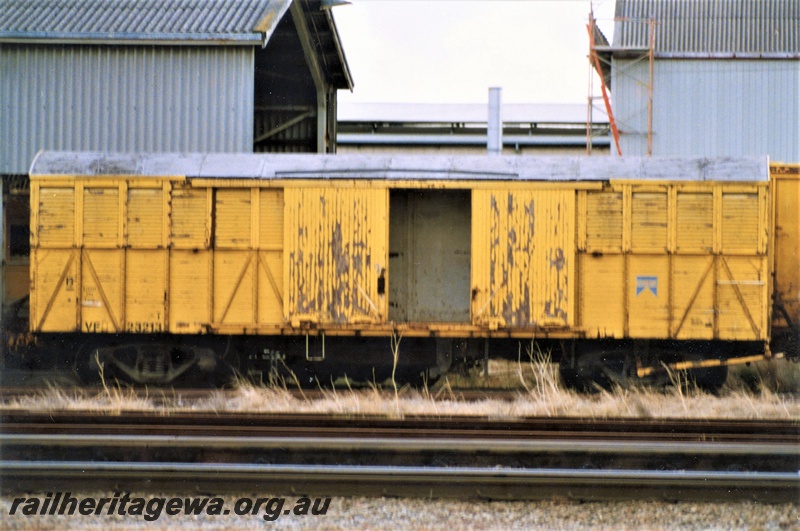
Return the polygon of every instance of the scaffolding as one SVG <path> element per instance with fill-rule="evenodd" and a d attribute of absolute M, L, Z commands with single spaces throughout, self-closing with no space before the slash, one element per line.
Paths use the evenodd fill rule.
<path fill-rule="evenodd" d="M 586 130 L 587 138 L 587 155 L 592 155 L 593 139 L 597 130 L 594 124 L 594 112 L 599 109 L 596 102 L 602 98 L 617 156 L 623 156 L 619 137 L 623 134 L 647 134 L 647 155 L 651 157 L 653 148 L 653 101 L 655 33 L 656 23 L 654 19 L 644 21 L 615 19 L 615 23 L 648 23 L 648 45 L 644 47 L 612 47 L 597 25 L 593 10 L 590 11 L 587 27 L 589 38 L 589 65 L 587 120 Z M 648 60 L 648 78 L 645 84 L 647 92 L 647 128 L 645 132 L 638 131 L 633 128 L 626 128 L 626 124 L 618 122 L 613 112 L 609 91 L 611 87 L 612 69 L 612 54 L 634 59 L 632 63 L 625 68 L 615 66 L 615 75 L 620 76 L 628 75 L 627 71 L 644 60 Z M 593 71 L 597 73 L 601 80 L 601 98 L 594 97 Z"/>

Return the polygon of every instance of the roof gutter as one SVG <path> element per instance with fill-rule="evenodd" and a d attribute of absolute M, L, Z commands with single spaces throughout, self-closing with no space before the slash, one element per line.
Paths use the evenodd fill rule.
<path fill-rule="evenodd" d="M 658 59 L 727 59 L 750 60 L 796 60 L 800 59 L 800 52 L 701 52 L 679 51 L 654 51 L 654 57 Z M 649 49 L 638 47 L 599 46 L 595 49 L 600 52 L 609 53 L 618 58 L 635 57 L 640 57 L 644 54 L 648 53 Z"/>
<path fill-rule="evenodd" d="M 32 44 L 75 44 L 98 45 L 219 45 L 248 46 L 261 45 L 263 36 L 259 33 L 194 33 L 190 34 L 180 33 L 111 33 L 80 33 L 58 32 L 0 32 L 0 42 L 9 43 Z"/>

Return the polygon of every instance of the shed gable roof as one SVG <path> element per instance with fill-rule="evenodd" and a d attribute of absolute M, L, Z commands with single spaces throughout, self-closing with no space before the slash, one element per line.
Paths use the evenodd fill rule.
<path fill-rule="evenodd" d="M 290 5 L 292 0 L 53 0 L 4 0 L 0 5 L 0 40 L 41 40 L 112 41 L 117 44 L 126 41 L 209 41 L 233 43 L 265 42 Z"/>
<path fill-rule="evenodd" d="M 617 0 L 613 48 L 616 53 L 629 49 L 646 49 L 649 45 L 650 20 L 654 21 L 655 33 L 654 52 L 661 57 L 675 56 L 682 57 L 725 55 L 748 58 L 753 57 L 800 57 L 800 3 L 796 0 Z"/>

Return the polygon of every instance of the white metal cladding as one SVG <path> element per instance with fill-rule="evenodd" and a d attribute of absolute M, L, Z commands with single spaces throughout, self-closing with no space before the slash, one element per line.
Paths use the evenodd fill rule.
<path fill-rule="evenodd" d="M 43 150 L 160 151 L 252 152 L 254 84 L 253 47 L 191 47 L 29 46 L 3 45 L 0 49 L 0 148 L 0 174 L 26 174 L 37 151 Z"/>
<path fill-rule="evenodd" d="M 650 20 L 655 20 L 655 53 L 680 54 L 737 53 L 742 54 L 771 54 L 800 53 L 800 3 L 796 0 L 617 0 L 615 17 L 614 48 L 645 48 L 649 46 Z"/>
<path fill-rule="evenodd" d="M 769 155 L 772 160 L 800 161 L 800 60 L 664 60 L 655 61 L 653 83 L 653 122 L 652 129 L 653 155 L 672 157 L 731 157 Z M 648 105 L 647 86 L 649 78 L 647 61 L 613 59 L 614 114 L 621 133 L 621 148 L 623 156 L 640 156 L 647 154 Z"/>

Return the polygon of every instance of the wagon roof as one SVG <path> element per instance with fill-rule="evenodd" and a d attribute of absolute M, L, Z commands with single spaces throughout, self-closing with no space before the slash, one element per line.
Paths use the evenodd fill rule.
<path fill-rule="evenodd" d="M 32 163 L 30 175 L 95 176 L 103 175 L 178 176 L 191 178 L 299 179 L 389 179 L 473 180 L 598 181 L 636 179 L 694 181 L 769 181 L 768 157 L 740 158 L 579 157 L 551 156 L 544 157 L 471 155 L 465 156 L 403 155 L 224 154 L 56 152 L 41 152 Z"/>

